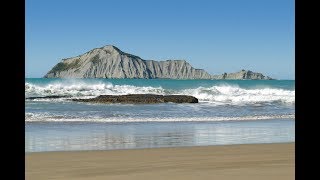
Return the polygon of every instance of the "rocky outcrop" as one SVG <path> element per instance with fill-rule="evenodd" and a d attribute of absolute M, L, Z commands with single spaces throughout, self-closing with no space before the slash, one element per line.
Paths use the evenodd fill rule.
<path fill-rule="evenodd" d="M 202 69 L 194 69 L 189 63 L 184 60 L 170 60 L 164 61 L 144 60 L 137 56 L 123 52 L 116 47 L 108 45 L 100 48 L 94 49 L 82 55 L 76 57 L 65 59 L 52 68 L 44 77 L 47 78 L 141 78 L 152 79 L 157 78 L 180 79 L 210 79 L 212 76 Z"/>
<path fill-rule="evenodd" d="M 73 96 L 63 95 L 53 95 L 49 96 L 45 96 L 41 97 L 43 96 L 39 97 L 26 97 L 25 99 L 33 100 L 36 99 L 53 99 L 66 98 L 70 98 Z"/>
<path fill-rule="evenodd" d="M 81 102 L 102 103 L 120 103 L 139 104 L 144 104 L 165 103 L 169 102 L 178 103 L 198 103 L 198 99 L 192 96 L 180 95 L 165 95 L 145 94 L 131 94 L 127 95 L 101 95 L 97 97 L 89 99 L 71 99 L 74 101 Z"/>
<path fill-rule="evenodd" d="M 221 75 L 214 75 L 213 74 L 212 79 L 227 79 L 240 80 L 244 79 L 255 80 L 271 80 L 273 79 L 260 73 L 253 72 L 249 70 L 241 70 L 241 71 L 234 73 L 225 73 Z"/>

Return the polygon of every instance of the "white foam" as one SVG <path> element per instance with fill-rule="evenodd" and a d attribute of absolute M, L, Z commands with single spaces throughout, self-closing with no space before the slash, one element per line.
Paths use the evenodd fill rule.
<path fill-rule="evenodd" d="M 202 101 L 206 101 L 215 103 L 220 104 L 231 104 L 235 105 L 251 103 L 276 102 L 274 101 L 285 103 L 293 104 L 295 101 L 295 90 L 288 90 L 271 88 L 253 89 L 245 89 L 235 86 L 224 85 L 222 86 L 213 86 L 208 88 L 202 87 L 194 89 L 187 89 L 182 91 L 181 94 L 185 94 L 194 96 Z"/>
<path fill-rule="evenodd" d="M 277 102 L 289 104 L 295 104 L 295 90 L 289 90 L 273 88 L 267 88 L 245 89 L 237 86 L 225 85 L 217 85 L 209 87 L 200 87 L 192 89 L 175 90 L 169 89 L 165 89 L 161 87 L 142 86 L 124 85 L 114 85 L 110 83 L 102 82 L 97 82 L 91 83 L 80 81 L 68 81 L 66 82 L 57 82 L 42 86 L 29 83 L 25 83 L 25 93 L 26 97 L 39 96 L 62 95 L 69 95 L 75 97 L 82 97 L 88 98 L 100 95 L 114 95 L 137 94 L 159 94 L 163 95 L 170 94 L 177 94 L 190 95 L 198 98 L 200 102 L 209 102 L 213 104 L 225 104 L 238 105 L 271 102 Z M 42 99 L 39 99 L 39 101 L 46 101 Z"/>
<path fill-rule="evenodd" d="M 156 118 L 121 118 L 117 117 L 107 118 L 64 118 L 60 116 L 55 117 L 51 116 L 43 115 L 37 115 L 30 113 L 29 112 L 28 116 L 26 113 L 25 120 L 27 122 L 102 122 L 106 123 L 117 122 L 199 122 L 222 121 L 242 121 L 257 120 L 280 119 L 295 119 L 295 115 L 293 114 L 277 115 L 261 115 L 254 116 L 232 117 L 186 117 L 164 118 L 160 117 Z"/>
<path fill-rule="evenodd" d="M 43 86 L 36 85 L 28 83 L 25 84 L 25 93 L 26 97 L 37 96 L 63 95 L 78 96 L 89 96 L 107 95 L 105 94 L 112 95 L 138 94 L 154 93 L 157 94 L 164 94 L 164 89 L 160 87 L 157 88 L 148 86 L 146 87 L 140 87 L 129 85 L 114 85 L 110 83 L 103 83 L 87 84 L 82 82 L 78 82 L 73 84 L 60 83 L 56 83 L 50 84 Z"/>

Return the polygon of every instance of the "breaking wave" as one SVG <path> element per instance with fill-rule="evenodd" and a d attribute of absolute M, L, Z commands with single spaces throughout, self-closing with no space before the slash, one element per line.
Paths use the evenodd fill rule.
<path fill-rule="evenodd" d="M 270 103 L 275 102 L 280 103 L 291 104 L 295 104 L 295 90 L 289 90 L 277 88 L 263 87 L 252 89 L 247 89 L 234 85 L 216 85 L 209 87 L 203 87 L 201 86 L 196 88 L 175 90 L 173 89 L 165 89 L 161 87 L 124 85 L 113 85 L 112 83 L 100 82 L 95 82 L 91 83 L 78 81 L 74 82 L 70 81 L 71 82 L 54 82 L 49 84 L 43 85 L 29 83 L 25 83 L 25 96 L 28 97 L 42 96 L 59 95 L 68 95 L 74 97 L 79 97 L 83 98 L 94 97 L 100 95 L 114 95 L 137 94 L 153 94 L 170 95 L 168 94 L 190 95 L 198 98 L 200 102 L 205 102 L 217 104 L 229 104 L 234 105 L 262 103 Z"/>

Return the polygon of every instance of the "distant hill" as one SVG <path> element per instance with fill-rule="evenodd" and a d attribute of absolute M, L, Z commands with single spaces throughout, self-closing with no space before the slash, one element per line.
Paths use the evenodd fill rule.
<path fill-rule="evenodd" d="M 169 79 L 272 79 L 269 77 L 265 76 L 260 73 L 255 73 L 251 71 L 247 71 L 243 70 L 239 72 L 229 74 L 225 73 L 221 75 L 211 75 L 202 69 L 194 69 L 189 63 L 184 60 L 168 60 L 164 61 L 144 60 L 137 56 L 123 52 L 115 46 L 109 45 L 103 47 L 94 49 L 84 54 L 75 57 L 64 59 L 50 70 L 44 77 L 47 78 L 117 78 L 135 78 L 154 79 L 158 78 Z"/>

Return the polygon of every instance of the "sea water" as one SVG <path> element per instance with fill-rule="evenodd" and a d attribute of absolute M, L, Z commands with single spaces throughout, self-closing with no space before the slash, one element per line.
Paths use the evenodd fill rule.
<path fill-rule="evenodd" d="M 295 142 L 295 80 L 177 80 L 155 79 L 61 79 L 27 78 L 25 82 L 25 97 L 41 97 L 55 95 L 66 95 L 71 97 L 54 99 L 37 99 L 25 101 L 25 126 L 26 136 L 25 152 L 52 151 L 90 150 L 165 147 L 233 144 Z M 164 95 L 177 94 L 190 95 L 199 99 L 199 103 L 191 104 L 177 104 L 173 103 L 153 104 L 96 104 L 70 101 L 74 98 L 89 98 L 101 95 L 123 95 L 126 94 L 159 94 Z"/>

